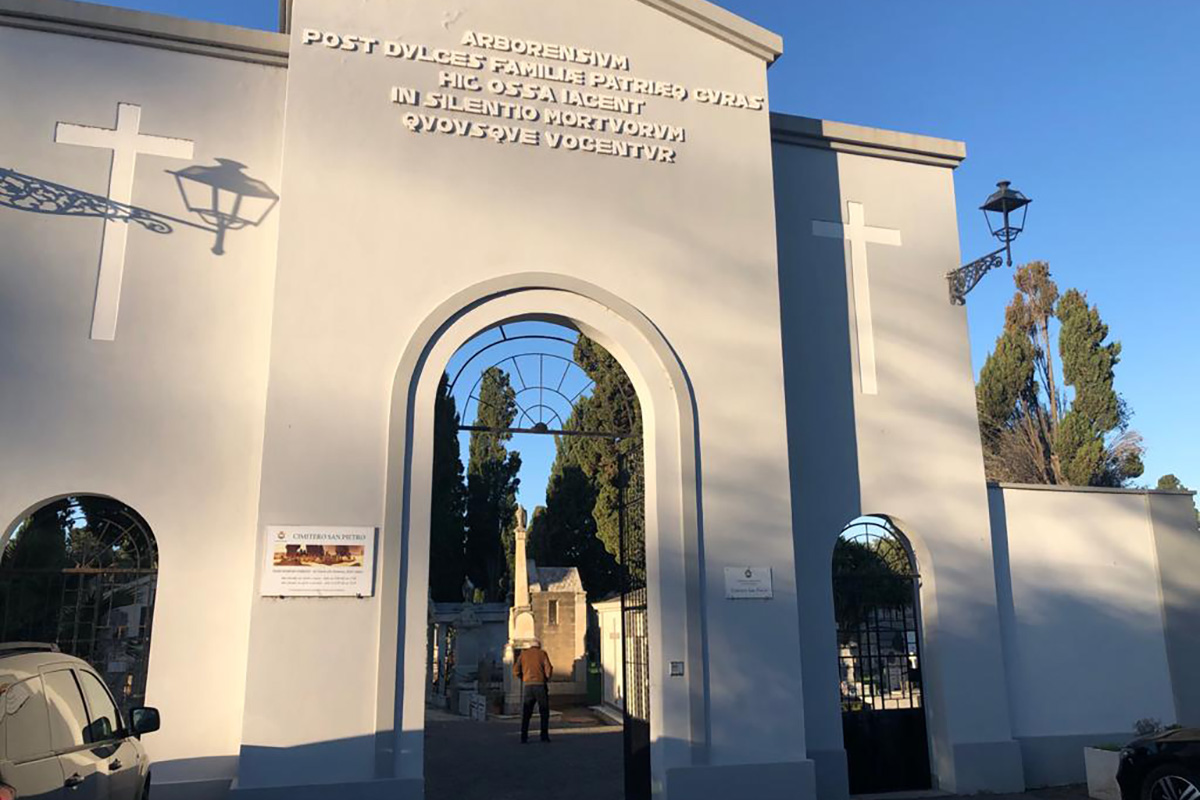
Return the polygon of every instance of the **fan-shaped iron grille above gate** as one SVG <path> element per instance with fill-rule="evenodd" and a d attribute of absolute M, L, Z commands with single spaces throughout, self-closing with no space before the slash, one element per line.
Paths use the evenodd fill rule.
<path fill-rule="evenodd" d="M 458 430 L 472 432 L 523 433 L 607 438 L 619 440 L 636 434 L 637 397 L 620 393 L 612 397 L 625 410 L 614 419 L 599 426 L 578 412 L 596 386 L 588 371 L 588 365 L 575 360 L 576 339 L 544 332 L 545 325 L 529 326 L 519 324 L 501 325 L 470 342 L 463 348 L 468 353 L 450 377 L 449 393 L 454 397 L 463 421 Z M 510 427 L 494 428 L 466 422 L 478 418 L 480 405 L 486 403 L 484 385 L 501 373 L 506 375 L 515 395 L 517 414 Z"/>
<path fill-rule="evenodd" d="M 840 536 L 834 551 L 833 578 L 844 736 L 851 794 L 928 789 L 931 783 L 920 659 L 919 600 L 919 577 L 909 545 L 885 518 L 863 518 L 851 524 Z"/>
<path fill-rule="evenodd" d="M 155 539 L 143 518 L 123 503 L 107 497 L 84 495 L 62 498 L 38 508 L 16 526 L 0 559 L 0 641 L 30 641 L 54 643 L 64 652 L 87 660 L 102 675 L 124 709 L 143 705 L 158 568 L 158 554 Z"/>

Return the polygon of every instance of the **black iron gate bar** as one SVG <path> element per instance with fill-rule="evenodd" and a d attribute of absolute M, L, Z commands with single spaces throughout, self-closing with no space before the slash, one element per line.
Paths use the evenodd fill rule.
<path fill-rule="evenodd" d="M 645 490 L 642 448 L 639 441 L 628 451 L 618 451 L 618 519 L 621 589 L 623 672 L 623 706 L 625 750 L 625 795 L 628 800 L 649 800 L 651 793 L 650 718 L 650 669 L 645 560 Z"/>
<path fill-rule="evenodd" d="M 457 429 L 461 432 L 474 432 L 508 434 L 525 434 L 548 435 L 610 439 L 619 442 L 629 435 L 607 432 L 591 432 L 554 429 L 539 425 L 532 428 L 502 427 L 494 427 L 470 425 L 459 425 Z"/>
<path fill-rule="evenodd" d="M 921 683 L 917 678 L 921 665 L 919 633 L 915 613 L 911 607 L 899 608 L 870 607 L 859 619 L 870 619 L 858 624 L 850 631 L 842 630 L 838 641 L 844 641 L 848 633 L 854 646 L 850 653 L 838 652 L 843 667 L 850 667 L 855 678 L 854 683 L 868 690 L 857 697 L 842 697 L 844 711 L 868 710 L 853 708 L 853 702 L 871 700 L 874 710 L 922 707 Z M 851 586 L 863 579 L 843 577 L 837 580 L 840 592 L 859 594 Z M 902 676 L 900 686 L 894 688 L 890 677 L 898 671 Z"/>

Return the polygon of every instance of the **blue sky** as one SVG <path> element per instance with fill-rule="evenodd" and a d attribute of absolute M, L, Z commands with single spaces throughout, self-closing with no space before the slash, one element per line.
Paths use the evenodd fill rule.
<path fill-rule="evenodd" d="M 720 0 L 720 5 L 784 36 L 786 55 L 769 71 L 772 110 L 964 140 L 969 158 L 956 174 L 963 256 L 967 261 L 994 249 L 977 207 L 1003 177 L 1033 198 L 1027 232 L 1015 245 L 1018 260 L 1047 259 L 1060 286 L 1085 290 L 1125 349 L 1116 384 L 1134 412 L 1133 426 L 1144 435 L 1147 448 L 1145 483 L 1173 471 L 1189 486 L 1200 488 L 1200 317 L 1195 312 L 1200 281 L 1199 228 L 1200 142 L 1200 1 L 1178 0 L 1138 3 L 1123 0 L 1065 0 L 994 3 L 960 0 L 838 0 Z M 259 28 L 276 26 L 277 0 L 128 0 L 111 4 Z M 973 359 L 977 371 L 998 333 L 1013 287 L 1008 270 L 990 275 L 968 298 Z"/>

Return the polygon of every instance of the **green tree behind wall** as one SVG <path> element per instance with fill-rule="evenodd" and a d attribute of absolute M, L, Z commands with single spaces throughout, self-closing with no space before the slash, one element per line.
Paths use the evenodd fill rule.
<path fill-rule="evenodd" d="M 430 594 L 433 600 L 441 602 L 455 602 L 462 600 L 462 589 L 466 572 L 466 508 L 467 494 L 458 438 L 459 416 L 454 399 L 449 390 L 449 376 L 444 374 L 439 384 L 435 405 L 435 420 L 430 531 Z"/>
<path fill-rule="evenodd" d="M 1130 411 L 1114 387 L 1116 365 L 1120 362 L 1121 343 L 1108 341 L 1109 330 L 1095 306 L 1089 306 L 1085 295 L 1073 288 L 1060 295 L 1046 262 L 1034 261 L 1019 268 L 1015 275 L 1017 290 L 1006 311 L 1004 328 L 981 370 L 976 396 L 988 479 L 997 481 L 1085 486 L 1121 486 L 1143 473 L 1141 436 L 1128 428 Z M 1052 329 L 1058 325 L 1057 354 L 1052 344 Z M 1061 382 L 1055 366 L 1061 364 Z"/>
<path fill-rule="evenodd" d="M 597 526 L 596 535 L 603 543 L 608 552 L 619 559 L 619 454 L 630 456 L 630 469 L 642 470 L 640 459 L 632 457 L 641 447 L 642 427 L 640 408 L 635 390 L 620 364 L 603 347 L 581 334 L 574 348 L 574 359 L 595 383 L 590 395 L 577 403 L 568 427 L 577 430 L 606 433 L 623 434 L 621 440 L 593 437 L 564 437 L 559 443 L 559 451 L 565 451 L 563 463 L 577 466 L 592 483 L 596 495 L 593 513 Z"/>
<path fill-rule="evenodd" d="M 506 449 L 513 435 L 503 430 L 512 427 L 517 413 L 516 395 L 508 375 L 497 367 L 485 370 L 480 382 L 477 417 L 473 425 L 490 430 L 471 432 L 467 473 L 466 525 L 466 573 L 489 601 L 504 601 L 512 585 L 516 499 L 521 463 L 520 453 Z"/>
<path fill-rule="evenodd" d="M 547 506 L 535 515 L 530 535 L 532 557 L 541 565 L 578 567 L 584 587 L 592 599 L 605 598 L 619 588 L 619 568 L 615 557 L 598 537 L 595 513 L 597 492 L 594 483 L 573 460 L 567 449 L 559 448 L 547 486 Z"/>
<path fill-rule="evenodd" d="M 1178 477 L 1173 474 L 1168 474 L 1161 477 L 1157 482 L 1156 489 L 1162 491 L 1174 491 L 1181 492 L 1192 491 L 1186 487 Z M 1197 523 L 1199 529 L 1200 527 L 1200 510 L 1197 510 Z"/>
<path fill-rule="evenodd" d="M 581 334 L 574 348 L 573 358 L 594 383 L 589 396 L 578 400 L 567 424 L 567 430 L 615 434 L 611 437 L 558 437 L 556 457 L 547 489 L 547 508 L 537 533 L 538 546 L 548 560 L 540 563 L 578 567 L 589 596 L 600 599 L 619 588 L 620 491 L 618 487 L 620 456 L 626 454 L 626 469 L 640 473 L 643 468 L 640 453 L 642 430 L 641 415 L 635 389 L 619 363 L 603 347 Z"/>

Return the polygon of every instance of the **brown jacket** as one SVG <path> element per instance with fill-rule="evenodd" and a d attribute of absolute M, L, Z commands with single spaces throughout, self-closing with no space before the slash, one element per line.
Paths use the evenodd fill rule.
<path fill-rule="evenodd" d="M 515 677 L 522 680 L 527 684 L 545 684 L 549 682 L 553 673 L 553 669 L 550 659 L 544 650 L 537 646 L 524 649 L 514 662 L 513 673 Z"/>

